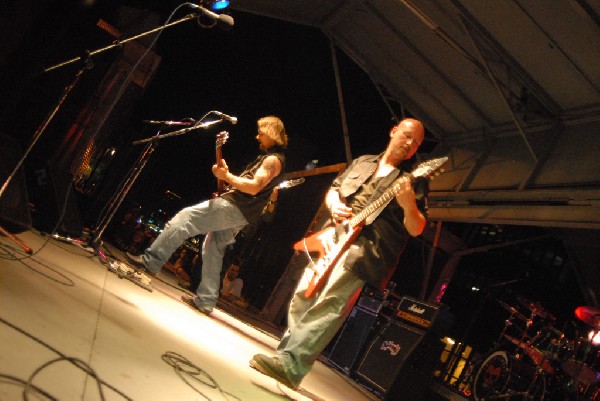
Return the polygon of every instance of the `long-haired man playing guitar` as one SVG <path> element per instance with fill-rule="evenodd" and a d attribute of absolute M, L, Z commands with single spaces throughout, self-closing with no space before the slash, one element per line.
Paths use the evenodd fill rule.
<path fill-rule="evenodd" d="M 189 305 L 208 315 L 215 306 L 219 295 L 220 281 L 224 253 L 227 246 L 235 241 L 236 234 L 248 224 L 257 222 L 273 190 L 283 179 L 285 160 L 284 150 L 287 146 L 288 139 L 283 122 L 276 116 L 268 116 L 257 120 L 258 130 L 256 137 L 262 153 L 238 176 L 231 173 L 224 159 L 212 166 L 212 171 L 216 178 L 228 184 L 230 188 L 227 192 L 214 198 L 183 209 L 174 216 L 166 225 L 164 230 L 140 257 L 128 254 L 128 258 L 134 262 L 141 263 L 150 274 L 157 274 L 174 251 L 187 239 L 202 234 L 206 234 L 202 248 L 202 278 L 194 297 L 183 295 L 182 300 Z"/>

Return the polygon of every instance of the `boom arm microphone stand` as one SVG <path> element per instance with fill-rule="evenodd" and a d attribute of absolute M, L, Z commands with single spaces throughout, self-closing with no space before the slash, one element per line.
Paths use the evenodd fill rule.
<path fill-rule="evenodd" d="M 9 184 L 22 166 L 27 157 L 67 98 L 78 83 L 85 70 L 92 68 L 91 57 L 100 53 L 120 47 L 129 42 L 178 24 L 199 17 L 195 14 L 189 14 L 189 15 L 165 25 L 142 33 L 127 39 L 116 41 L 112 44 L 103 48 L 90 52 L 86 51 L 83 56 L 77 57 L 44 69 L 41 73 L 46 73 L 54 70 L 80 61 L 83 65 L 78 71 L 73 80 L 64 90 L 57 104 L 37 129 L 30 144 L 17 164 L 0 189 L 0 198 L 1 198 Z M 16 243 L 28 254 L 32 254 L 32 250 L 23 241 L 0 226 L 0 233 L 11 239 Z M 201 11 L 205 9 L 198 7 Z"/>
<path fill-rule="evenodd" d="M 100 253 L 99 248 L 102 243 L 101 237 L 111 221 L 118 209 L 148 161 L 151 155 L 158 145 L 158 141 L 165 138 L 184 134 L 197 129 L 205 129 L 215 124 L 220 123 L 223 119 L 209 121 L 202 123 L 202 121 L 210 112 L 195 123 L 177 123 L 169 121 L 154 121 L 151 123 L 157 123 L 166 126 L 177 124 L 193 124 L 192 126 L 168 133 L 162 134 L 158 130 L 157 134 L 149 138 L 135 141 L 131 144 L 135 145 L 146 144 L 140 156 L 109 202 L 107 207 L 98 220 L 97 227 L 93 232 L 88 244 L 98 255 L 105 259 L 103 255 Z"/>

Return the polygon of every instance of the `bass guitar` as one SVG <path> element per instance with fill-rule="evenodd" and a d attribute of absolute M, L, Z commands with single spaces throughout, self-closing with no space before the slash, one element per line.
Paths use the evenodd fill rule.
<path fill-rule="evenodd" d="M 313 264 L 313 275 L 304 296 L 310 298 L 323 288 L 331 272 L 340 259 L 359 235 L 367 218 L 373 213 L 393 199 L 401 190 L 402 184 L 407 181 L 413 182 L 416 178 L 429 178 L 439 171 L 448 159 L 446 156 L 421 163 L 409 174 L 398 178 L 384 191 L 380 197 L 365 207 L 360 213 L 341 224 L 335 225 L 319 231 L 294 244 L 294 250 L 317 256 L 317 262 Z"/>

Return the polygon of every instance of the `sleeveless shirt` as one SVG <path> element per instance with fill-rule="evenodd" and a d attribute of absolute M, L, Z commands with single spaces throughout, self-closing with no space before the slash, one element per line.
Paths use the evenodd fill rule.
<path fill-rule="evenodd" d="M 228 200 L 235 204 L 240 210 L 249 223 L 257 223 L 267 202 L 274 188 L 283 181 L 285 166 L 285 149 L 277 145 L 265 150 L 252 162 L 247 165 L 245 169 L 239 176 L 242 177 L 252 179 L 263 162 L 267 157 L 272 155 L 277 157 L 281 163 L 281 168 L 280 173 L 269 182 L 261 191 L 254 195 L 251 195 L 235 189 L 222 195 L 223 198 Z"/>

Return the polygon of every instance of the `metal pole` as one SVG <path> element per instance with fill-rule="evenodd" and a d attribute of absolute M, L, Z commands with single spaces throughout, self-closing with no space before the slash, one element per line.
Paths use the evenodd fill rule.
<path fill-rule="evenodd" d="M 330 46 L 332 58 L 332 62 L 335 74 L 339 105 L 344 139 L 346 159 L 347 163 L 350 163 L 352 160 L 352 156 L 350 147 L 350 143 L 346 116 L 342 90 L 339 72 L 339 68 L 337 60 L 335 47 L 333 42 L 330 38 Z"/>

